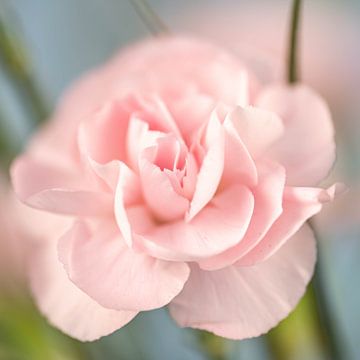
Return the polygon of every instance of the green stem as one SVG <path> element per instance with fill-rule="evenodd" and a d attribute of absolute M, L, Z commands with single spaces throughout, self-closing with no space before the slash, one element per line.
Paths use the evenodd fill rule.
<path fill-rule="evenodd" d="M 169 29 L 163 21 L 157 14 L 149 4 L 146 0 L 132 0 L 130 1 L 139 17 L 140 17 L 147 27 L 151 33 L 155 36 L 159 36 L 170 33 Z"/>
<path fill-rule="evenodd" d="M 300 22 L 301 4 L 301 0 L 294 0 L 292 9 L 291 24 L 289 43 L 288 56 L 288 81 L 291 85 L 298 81 L 298 43 Z"/>
<path fill-rule="evenodd" d="M 21 43 L 20 39 L 14 37 L 0 17 L 0 64 L 5 71 L 9 79 L 13 84 L 19 96 L 25 103 L 26 107 L 31 113 L 36 124 L 45 120 L 48 112 L 47 107 L 43 101 L 39 90 L 28 64 L 25 48 Z"/>

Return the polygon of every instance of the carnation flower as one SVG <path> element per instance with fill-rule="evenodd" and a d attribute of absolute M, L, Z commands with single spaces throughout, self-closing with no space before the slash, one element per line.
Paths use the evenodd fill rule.
<path fill-rule="evenodd" d="M 326 176 L 333 162 L 335 150 L 333 129 L 328 107 L 319 95 L 305 85 L 264 84 L 234 55 L 206 41 L 183 37 L 169 36 L 142 42 L 123 51 L 107 64 L 84 76 L 65 96 L 48 125 L 36 135 L 25 153 L 16 160 L 11 170 L 15 192 L 28 206 L 51 213 L 38 216 L 33 226 L 40 228 L 47 222 L 40 244 L 33 252 L 30 271 L 32 291 L 41 310 L 56 327 L 81 340 L 93 340 L 110 333 L 126 324 L 139 312 L 169 305 L 171 315 L 179 325 L 208 330 L 224 337 L 239 339 L 260 335 L 274 326 L 295 307 L 312 275 L 315 261 L 315 244 L 313 234 L 305 222 L 334 197 L 336 186 L 326 189 L 313 187 Z"/>

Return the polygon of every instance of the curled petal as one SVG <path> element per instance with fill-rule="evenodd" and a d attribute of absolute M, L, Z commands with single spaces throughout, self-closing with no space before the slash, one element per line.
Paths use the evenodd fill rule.
<path fill-rule="evenodd" d="M 224 165 L 224 155 L 225 151 L 224 134 L 224 130 L 219 120 L 215 111 L 214 111 L 209 121 L 205 134 L 204 145 L 206 152 L 199 170 L 195 190 L 186 219 L 188 221 L 195 217 L 199 212 L 213 197 L 218 187 L 223 173 Z"/>
<path fill-rule="evenodd" d="M 25 156 L 17 159 L 13 165 L 11 172 L 14 189 L 16 194 L 22 201 L 35 208 L 61 214 L 68 214 L 80 216 L 105 215 L 109 215 L 113 206 L 113 201 L 110 195 L 93 188 L 84 177 L 83 175 L 75 172 L 74 169 L 63 169 L 55 164 L 50 165 L 39 162 L 35 159 Z"/>
<path fill-rule="evenodd" d="M 156 257 L 169 260 L 182 261 L 194 261 L 218 254 L 237 244 L 241 239 L 247 230 L 253 210 L 254 202 L 253 196 L 250 190 L 243 186 L 238 185 L 230 188 L 216 196 L 191 222 L 186 223 L 181 221 L 149 228 L 143 233 L 138 233 L 135 243 L 150 254 Z"/>
<path fill-rule="evenodd" d="M 237 266 L 251 266 L 259 262 L 267 259 L 275 253 L 304 223 L 307 220 L 321 210 L 323 204 L 333 200 L 336 194 L 343 191 L 343 185 L 337 184 L 326 190 L 318 188 L 297 188 L 287 187 L 285 190 L 283 204 L 283 212 L 264 237 L 259 244 L 248 253 L 238 260 Z"/>
<path fill-rule="evenodd" d="M 224 171 L 222 179 L 222 184 L 227 187 L 229 184 L 240 183 L 244 185 L 252 187 L 256 185 L 258 180 L 258 176 L 256 166 L 248 150 L 242 140 L 233 122 L 228 118 L 224 121 L 225 137 L 225 156 Z"/>
<path fill-rule="evenodd" d="M 160 170 L 160 168 L 151 163 L 144 158 L 141 162 L 140 168 L 143 192 L 148 205 L 156 217 L 163 221 L 169 221 L 177 219 L 184 216 L 189 207 L 189 200 L 176 192 L 169 178 L 166 173 Z"/>
<path fill-rule="evenodd" d="M 216 270 L 231 265 L 248 252 L 259 243 L 273 224 L 283 211 L 282 207 L 283 195 L 285 183 L 285 172 L 283 167 L 275 163 L 267 162 L 262 162 L 259 167 L 259 183 L 253 190 L 255 206 L 254 204 L 254 210 L 248 230 L 242 239 L 238 244 L 224 252 L 216 256 L 203 260 L 199 262 L 200 267 L 207 270 Z"/>

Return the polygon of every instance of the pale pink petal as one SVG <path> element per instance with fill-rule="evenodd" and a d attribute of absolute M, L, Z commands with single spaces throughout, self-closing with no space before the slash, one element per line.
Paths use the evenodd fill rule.
<path fill-rule="evenodd" d="M 128 165 L 132 167 L 136 171 L 138 171 L 138 166 L 139 158 L 141 153 L 145 148 L 155 146 L 157 139 L 166 135 L 162 132 L 158 131 L 149 131 L 149 124 L 142 120 L 134 116 L 132 116 L 130 120 L 129 125 L 126 141 L 127 155 L 127 161 Z"/>
<path fill-rule="evenodd" d="M 109 223 L 101 223 L 96 229 L 92 230 L 83 222 L 77 222 L 70 231 L 61 238 L 59 244 L 59 256 L 71 280 L 86 293 L 104 307 L 117 310 L 132 310 L 136 311 L 153 309 L 161 307 L 170 302 L 182 289 L 189 275 L 189 267 L 184 263 L 163 261 L 135 252 L 126 245 L 116 228 Z"/>
<path fill-rule="evenodd" d="M 250 190 L 244 186 L 238 185 L 228 189 L 218 195 L 190 222 L 186 223 L 182 221 L 169 224 L 155 226 L 139 236 L 136 236 L 134 243 L 140 243 L 141 248 L 145 248 L 148 253 L 156 257 L 171 260 L 190 261 L 203 259 L 220 253 L 233 246 L 240 241 L 247 229 L 250 221 L 253 210 L 254 202 L 253 196 Z"/>
<path fill-rule="evenodd" d="M 256 185 L 258 179 L 256 166 L 248 150 L 242 140 L 233 122 L 230 118 L 227 118 L 224 123 L 225 135 L 225 157 L 224 170 L 222 180 L 222 185 L 227 186 L 230 184 L 239 183 L 251 187 Z"/>
<path fill-rule="evenodd" d="M 146 158 L 142 157 L 140 160 L 139 167 L 141 182 L 144 196 L 149 207 L 152 211 L 155 217 L 163 221 L 170 221 L 178 219 L 184 216 L 189 207 L 189 200 L 177 192 L 174 188 L 168 175 L 157 166 L 152 163 Z"/>
<path fill-rule="evenodd" d="M 188 153 L 187 157 L 185 161 L 186 162 L 185 169 L 185 173 L 182 181 L 183 183 L 183 190 L 184 194 L 188 199 L 192 198 L 196 187 L 198 168 L 195 158 L 192 153 Z"/>
<path fill-rule="evenodd" d="M 292 87 L 280 86 L 273 86 L 267 89 L 262 93 L 257 101 L 257 105 L 261 107 L 275 112 L 282 118 L 284 126 L 284 135 L 274 146 L 272 150 L 273 156 L 286 168 L 287 174 L 287 181 L 289 185 L 304 186 L 313 186 L 326 177 L 335 159 L 335 154 L 334 131 L 330 113 L 327 105 L 321 97 L 312 90 L 304 85 L 290 86 Z"/>
<path fill-rule="evenodd" d="M 129 117 L 132 109 L 128 109 L 127 98 L 120 101 L 115 100 L 107 103 L 94 114 L 82 122 L 79 128 L 79 136 L 78 140 L 81 153 L 99 163 L 106 163 L 112 160 L 126 160 L 126 154 L 125 143 Z"/>
<path fill-rule="evenodd" d="M 224 167 L 224 156 L 225 150 L 224 129 L 217 116 L 216 111 L 215 110 L 212 114 L 206 129 L 204 143 L 204 145 L 206 152 L 199 170 L 194 195 L 190 205 L 190 208 L 187 215 L 187 221 L 190 221 L 212 198 L 216 192 L 220 182 Z"/>
<path fill-rule="evenodd" d="M 120 162 L 112 163 L 112 166 L 118 167 L 118 181 L 117 186 L 115 192 L 115 201 L 114 208 L 115 218 L 120 231 L 124 239 L 128 246 L 132 246 L 132 231 L 131 227 L 126 210 L 125 206 L 131 204 L 132 199 L 134 204 L 138 202 L 133 200 L 139 200 L 141 195 L 139 194 L 140 190 L 139 181 L 132 171 L 125 164 Z M 133 194 L 134 198 L 130 197 L 128 196 Z"/>
<path fill-rule="evenodd" d="M 272 256 L 304 223 L 308 219 L 320 211 L 324 203 L 332 201 L 337 193 L 342 192 L 343 187 L 340 185 L 334 185 L 326 190 L 318 188 L 297 188 L 287 187 L 284 192 L 283 211 L 281 215 L 264 237 L 261 242 L 248 253 L 241 258 L 237 263 L 240 266 L 251 266 Z"/>
<path fill-rule="evenodd" d="M 181 138 L 181 135 L 178 126 L 169 110 L 163 100 L 158 95 L 154 95 L 147 98 L 139 98 L 138 100 L 142 106 L 144 117 L 141 116 L 142 112 L 137 113 L 141 119 L 145 120 L 149 125 L 150 129 L 157 130 L 168 133 L 172 133 Z"/>
<path fill-rule="evenodd" d="M 43 164 L 32 158 L 24 156 L 17 159 L 12 166 L 11 173 L 14 190 L 17 195 L 22 201 L 35 208 L 62 214 L 70 214 L 83 216 L 90 215 L 107 215 L 111 213 L 113 205 L 113 200 L 111 196 L 96 189 L 92 189 L 91 186 L 83 175 L 74 171 L 73 169 L 63 169 L 55 164 Z"/>
<path fill-rule="evenodd" d="M 285 182 L 285 173 L 284 168 L 275 163 L 267 162 L 263 162 L 259 165 L 259 183 L 253 191 L 255 201 L 254 210 L 249 227 L 245 235 L 238 244 L 224 252 L 216 256 L 205 259 L 199 262 L 200 267 L 207 270 L 216 270 L 231 265 L 258 244 L 282 212 L 282 208 L 283 194 Z"/>
<path fill-rule="evenodd" d="M 283 125 L 281 120 L 275 113 L 254 107 L 245 107 L 247 108 L 238 107 L 228 115 L 228 121 L 232 123 L 233 126 L 242 140 L 252 157 L 256 158 L 262 155 L 269 147 L 271 145 L 283 135 Z"/>
<path fill-rule="evenodd" d="M 91 167 L 97 176 L 105 182 L 112 193 L 116 193 L 117 185 L 118 187 L 120 176 L 121 180 L 122 187 L 124 194 L 124 204 L 128 205 L 132 205 L 140 202 L 142 197 L 141 188 L 140 182 L 138 176 L 124 163 L 118 160 L 114 160 L 105 164 L 100 164 L 90 158 L 88 160 Z"/>
<path fill-rule="evenodd" d="M 138 44 L 129 48 L 114 61 L 113 65 L 121 74 L 123 81 L 119 81 L 117 85 L 118 91 L 133 89 L 143 93 L 157 93 L 162 97 L 177 96 L 181 95 L 191 86 L 196 87 L 199 93 L 205 94 L 230 105 L 238 105 L 245 106 L 249 97 L 249 93 L 254 82 L 253 77 L 241 62 L 238 57 L 213 44 L 193 38 L 176 36 L 165 36 Z M 176 65 L 176 71 L 173 70 Z"/>
<path fill-rule="evenodd" d="M 169 103 L 169 108 L 175 120 L 186 143 L 191 144 L 194 133 L 207 122 L 216 106 L 214 99 L 204 94 L 198 93 L 197 89 L 191 88 L 187 90 L 187 92 L 180 97 L 175 99 Z"/>
<path fill-rule="evenodd" d="M 192 264 L 190 277 L 183 290 L 170 304 L 170 313 L 180 326 L 207 330 L 223 337 L 240 340 L 261 335 L 269 330 L 290 313 L 303 295 L 313 272 L 316 254 L 314 237 L 309 227 L 305 226 L 294 236 L 272 257 L 265 262 L 251 267 L 238 267 L 232 266 L 216 271 L 204 271 Z"/>
<path fill-rule="evenodd" d="M 65 333 L 81 341 L 92 341 L 104 336 L 108 335 L 125 325 L 134 318 L 137 312 L 131 311 L 117 311 L 104 308 L 88 296 L 69 280 L 64 268 L 57 258 L 56 243 L 54 237 L 52 242 L 43 243 L 31 253 L 31 262 L 29 272 L 31 289 L 37 304 L 50 323 L 61 330 Z"/>

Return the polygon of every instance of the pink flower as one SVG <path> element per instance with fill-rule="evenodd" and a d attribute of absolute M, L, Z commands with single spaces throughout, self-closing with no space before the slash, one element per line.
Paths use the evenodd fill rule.
<path fill-rule="evenodd" d="M 50 229 L 43 231 L 44 240 L 32 256 L 31 280 L 32 290 L 40 308 L 53 324 L 69 334 L 82 340 L 92 340 L 108 334 L 126 324 L 140 311 L 155 309 L 168 304 L 173 318 L 182 326 L 205 329 L 225 337 L 240 339 L 259 335 L 274 326 L 294 308 L 312 275 L 315 259 L 315 245 L 313 235 L 305 222 L 333 198 L 336 188 L 323 189 L 312 186 L 325 177 L 334 160 L 333 129 L 327 105 L 315 92 L 303 85 L 288 87 L 284 85 L 262 86 L 238 58 L 209 43 L 183 37 L 165 37 L 144 42 L 123 52 L 109 63 L 87 75 L 75 85 L 63 100 L 50 123 L 35 137 L 26 153 L 17 159 L 12 168 L 12 178 L 16 193 L 28 205 L 54 214 L 54 226 L 49 226 L 49 220 L 39 214 L 33 225 L 41 228 L 44 221 Z"/>

